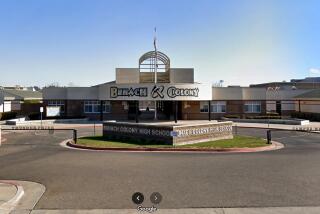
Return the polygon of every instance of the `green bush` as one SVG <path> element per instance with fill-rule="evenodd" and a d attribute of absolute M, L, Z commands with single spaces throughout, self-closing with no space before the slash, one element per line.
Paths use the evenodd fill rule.
<path fill-rule="evenodd" d="M 224 115 L 225 118 L 237 118 L 238 119 L 242 117 L 239 115 Z"/>
<path fill-rule="evenodd" d="M 267 112 L 266 115 L 271 116 L 279 116 L 279 113 L 275 112 Z"/>
<path fill-rule="evenodd" d="M 16 118 L 17 112 L 2 112 L 4 113 L 0 113 L 0 120 L 7 120 L 11 119 Z"/>
<path fill-rule="evenodd" d="M 39 120 L 40 118 L 40 112 L 32 112 L 28 114 L 28 118 L 31 120 Z"/>
<path fill-rule="evenodd" d="M 35 104 L 40 103 L 40 100 L 24 100 L 23 103 L 26 104 Z"/>
<path fill-rule="evenodd" d="M 302 112 L 293 112 L 291 115 L 292 118 L 296 118 L 309 120 L 312 121 L 320 121 L 320 113 L 316 113 Z"/>
<path fill-rule="evenodd" d="M 281 119 L 281 116 L 275 115 L 274 116 L 268 115 L 258 115 L 254 116 L 246 116 L 246 119 Z"/>

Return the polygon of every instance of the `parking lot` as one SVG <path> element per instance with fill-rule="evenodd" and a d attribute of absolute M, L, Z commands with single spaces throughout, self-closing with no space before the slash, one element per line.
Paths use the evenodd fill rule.
<path fill-rule="evenodd" d="M 46 191 L 36 206 L 36 209 L 87 209 L 136 208 L 131 199 L 132 194 L 138 191 L 143 193 L 147 199 L 152 192 L 159 192 L 163 197 L 160 208 L 230 207 L 314 206 L 320 206 L 320 135 L 302 132 L 286 131 L 272 131 L 273 139 L 285 144 L 285 148 L 275 151 L 252 153 L 222 154 L 198 153 L 176 153 L 164 152 L 160 153 L 140 152 L 81 151 L 65 148 L 58 145 L 62 140 L 72 137 L 72 132 L 58 131 L 53 134 L 49 134 L 45 131 L 33 131 L 25 132 L 18 132 L 5 134 L 7 140 L 0 148 L 0 179 L 24 180 L 37 182 L 45 185 Z M 239 134 L 259 136 L 265 137 L 266 130 L 262 129 L 244 128 L 238 128 Z M 80 135 L 92 135 L 93 131 L 92 127 L 83 127 L 78 129 Z M 146 200 L 144 205 L 151 205 L 150 201 Z"/>

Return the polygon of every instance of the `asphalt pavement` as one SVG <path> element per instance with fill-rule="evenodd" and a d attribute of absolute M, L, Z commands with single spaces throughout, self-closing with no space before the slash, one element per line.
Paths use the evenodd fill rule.
<path fill-rule="evenodd" d="M 154 192 L 158 192 L 163 196 L 158 208 L 210 208 L 233 207 L 277 207 L 320 206 L 320 135 L 308 133 L 289 131 L 272 131 L 273 139 L 285 144 L 285 148 L 275 151 L 252 153 L 217 154 L 203 153 L 175 153 L 165 152 L 161 153 L 139 152 L 82 151 L 63 148 L 58 144 L 63 140 L 72 136 L 71 132 L 61 131 L 50 134 L 44 131 L 30 132 L 17 131 L 6 135 L 7 140 L 0 148 L 0 180 L 22 180 L 36 182 L 45 185 L 46 191 L 34 209 L 133 209 L 137 207 L 131 200 L 133 192 L 142 192 L 145 197 L 144 206 L 151 206 L 150 195 Z M 257 136 L 265 136 L 265 129 L 254 129 L 238 128 L 238 133 Z M 84 127 L 79 130 L 79 135 L 92 135 L 93 128 Z M 102 129 L 96 129 L 98 134 Z"/>

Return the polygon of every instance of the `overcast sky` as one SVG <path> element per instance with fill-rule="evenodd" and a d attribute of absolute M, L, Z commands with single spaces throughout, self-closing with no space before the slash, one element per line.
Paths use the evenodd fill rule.
<path fill-rule="evenodd" d="M 66 85 L 71 82 L 78 86 L 88 86 L 114 80 L 116 67 L 137 67 L 139 58 L 143 53 L 153 49 L 153 28 L 157 26 L 158 48 L 171 58 L 171 67 L 195 67 L 195 79 L 200 82 L 213 83 L 223 79 L 226 85 L 246 85 L 263 82 L 289 80 L 293 78 L 302 78 L 310 75 L 319 77 L 320 59 L 320 1 L 316 0 L 188 0 L 143 0 L 27 0 L 0 0 L 0 85 L 6 86 L 19 84 L 27 86 L 32 85 L 42 86 L 55 82 Z"/>

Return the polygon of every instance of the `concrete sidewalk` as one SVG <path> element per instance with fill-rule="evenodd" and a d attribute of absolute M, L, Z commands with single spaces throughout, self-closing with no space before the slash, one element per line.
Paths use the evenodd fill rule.
<path fill-rule="evenodd" d="M 0 214 L 9 214 L 17 213 L 21 214 L 30 213 L 45 191 L 45 187 L 41 184 L 33 182 L 24 181 L 4 180 L 0 180 Z"/>
<path fill-rule="evenodd" d="M 310 124 L 308 125 L 298 126 L 300 125 L 294 125 L 276 124 L 269 124 L 269 125 L 265 123 L 243 123 L 235 122 L 234 125 L 238 127 L 258 128 L 264 128 L 277 129 L 290 130 L 294 130 L 297 128 L 303 128 L 308 129 L 306 128 L 320 129 L 320 122 L 310 122 Z M 316 132 L 320 133 L 319 131 L 313 131 Z"/>
<path fill-rule="evenodd" d="M 1 183 L 0 181 L 0 209 L 2 205 L 14 197 L 17 191 L 17 190 L 16 186 L 8 183 Z"/>
<path fill-rule="evenodd" d="M 11 212 L 17 205 L 20 200 L 23 196 L 24 195 L 24 191 L 22 187 L 14 182 L 10 181 L 1 181 L 0 179 L 0 213 L 3 214 L 11 213 Z"/>

